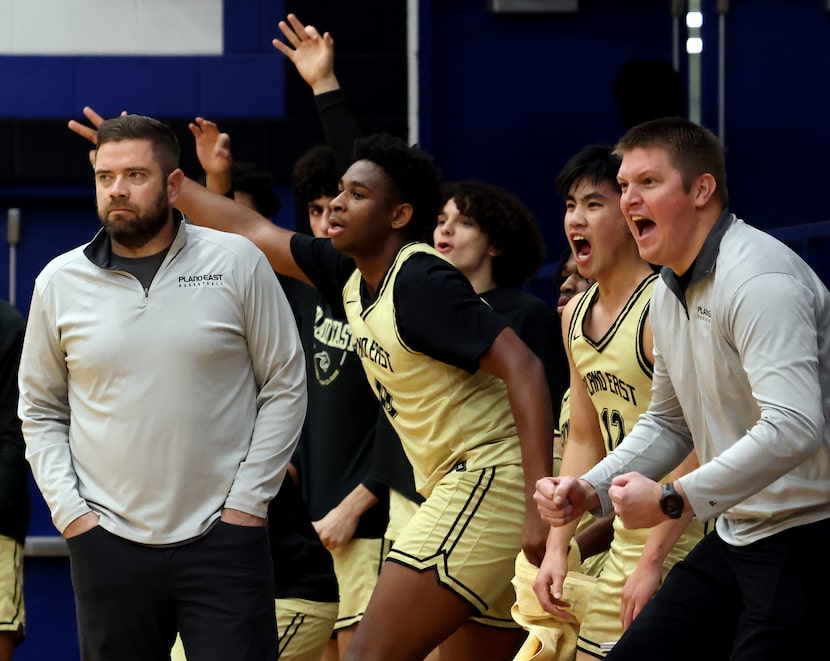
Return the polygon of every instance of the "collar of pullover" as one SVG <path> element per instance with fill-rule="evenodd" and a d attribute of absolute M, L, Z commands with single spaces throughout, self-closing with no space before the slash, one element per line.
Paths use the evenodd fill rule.
<path fill-rule="evenodd" d="M 679 276 L 666 266 L 661 269 L 661 277 L 666 285 L 686 308 L 685 294 L 689 286 L 710 275 L 714 269 L 719 252 L 721 240 L 726 232 L 737 219 L 727 208 L 721 215 L 712 228 L 695 260 L 685 274 Z"/>
<path fill-rule="evenodd" d="M 112 262 L 111 258 L 112 254 L 111 240 L 103 227 L 96 234 L 90 243 L 84 249 L 85 256 L 94 264 L 104 269 L 108 269 L 112 268 Z M 168 254 L 173 254 L 179 250 L 184 244 L 186 240 L 186 224 L 184 216 L 180 210 L 173 208 L 173 220 L 174 224 L 177 228 L 177 233 L 168 251 Z"/>

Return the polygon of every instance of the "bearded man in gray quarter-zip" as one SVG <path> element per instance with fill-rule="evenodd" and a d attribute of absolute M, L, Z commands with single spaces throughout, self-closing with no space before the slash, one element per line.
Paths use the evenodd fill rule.
<path fill-rule="evenodd" d="M 103 227 L 90 243 L 53 259 L 37 278 L 21 362 L 19 411 L 34 477 L 69 548 L 82 661 L 142 661 L 167 657 L 178 630 L 191 661 L 234 659 L 273 661 L 277 649 L 271 566 L 265 522 L 267 505 L 279 488 L 302 425 L 306 403 L 304 362 L 292 314 L 264 255 L 246 239 L 189 225 L 174 207 L 184 174 L 178 167 L 178 144 L 171 128 L 151 118 L 127 115 L 106 121 L 99 127 L 94 165 L 98 212 Z"/>

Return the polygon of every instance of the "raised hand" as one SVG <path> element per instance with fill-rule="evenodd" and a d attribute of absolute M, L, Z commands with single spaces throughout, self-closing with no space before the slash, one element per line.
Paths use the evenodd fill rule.
<path fill-rule="evenodd" d="M 74 119 L 68 121 L 68 128 L 72 131 L 91 142 L 92 144 L 97 146 L 97 130 L 105 119 L 101 116 L 89 106 L 83 107 L 83 113 L 93 126 L 84 125 Z"/>
<path fill-rule="evenodd" d="M 304 26 L 294 14 L 288 14 L 287 21 L 279 21 L 278 26 L 285 37 L 286 43 L 276 37 L 272 42 L 273 46 L 293 62 L 298 72 L 316 95 L 337 89 L 341 87 L 334 74 L 333 62 L 334 58 L 334 41 L 328 31 L 321 36 L 314 26 Z"/>
<path fill-rule="evenodd" d="M 83 107 L 83 113 L 93 126 L 85 125 L 73 119 L 68 121 L 68 128 L 75 133 L 88 140 L 97 147 L 97 130 L 105 119 L 89 106 Z M 94 169 L 96 149 L 92 149 L 89 153 L 89 160 Z M 121 115 L 126 115 L 128 111 L 122 111 Z"/>
<path fill-rule="evenodd" d="M 233 161 L 230 146 L 230 136 L 226 133 L 221 133 L 216 123 L 197 116 L 194 121 L 187 125 L 195 140 L 197 157 L 206 175 L 206 188 L 221 195 L 227 194 L 232 188 L 230 169 Z"/>
<path fill-rule="evenodd" d="M 187 125 L 195 140 L 196 151 L 199 162 L 206 174 L 219 175 L 228 172 L 233 162 L 230 146 L 230 136 L 226 133 L 221 133 L 216 123 L 197 116 L 194 121 Z"/>

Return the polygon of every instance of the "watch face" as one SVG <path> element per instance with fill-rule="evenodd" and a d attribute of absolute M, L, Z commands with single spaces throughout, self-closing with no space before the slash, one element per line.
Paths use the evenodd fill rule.
<path fill-rule="evenodd" d="M 667 513 L 671 514 L 678 513 L 682 512 L 682 501 L 679 496 L 674 495 L 669 497 L 664 500 L 664 506 Z"/>
<path fill-rule="evenodd" d="M 666 515 L 672 518 L 679 518 L 682 514 L 684 503 L 682 497 L 675 492 L 671 485 L 664 485 L 663 490 L 663 495 L 660 502 L 661 509 Z"/>

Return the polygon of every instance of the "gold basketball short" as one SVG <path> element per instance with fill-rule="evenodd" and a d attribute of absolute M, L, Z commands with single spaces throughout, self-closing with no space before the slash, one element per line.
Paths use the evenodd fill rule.
<path fill-rule="evenodd" d="M 521 535 L 524 513 L 524 482 L 522 468 L 515 464 L 467 471 L 463 464 L 442 478 L 400 534 L 388 556 L 389 560 L 419 571 L 435 569 L 440 583 L 471 604 L 478 614 L 470 619 L 484 625 L 502 628 L 518 628 L 510 613 L 515 594 L 511 584 L 516 556 L 521 548 Z"/>
<path fill-rule="evenodd" d="M 389 549 L 389 544 L 384 538 L 354 538 L 344 546 L 335 549 L 331 552 L 334 563 L 334 568 L 339 586 L 340 602 L 335 630 L 347 628 L 358 623 L 362 618 L 377 581 L 381 565 Z"/>

